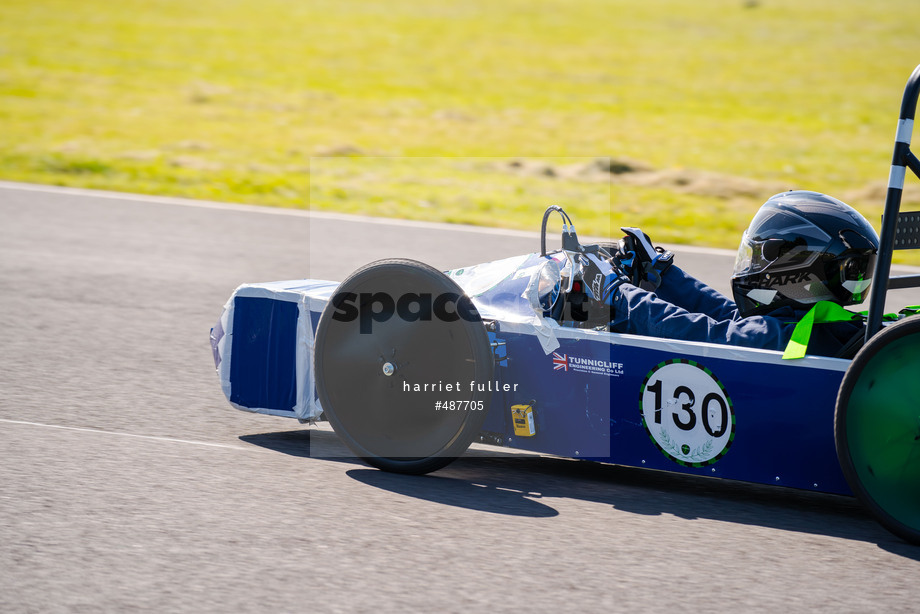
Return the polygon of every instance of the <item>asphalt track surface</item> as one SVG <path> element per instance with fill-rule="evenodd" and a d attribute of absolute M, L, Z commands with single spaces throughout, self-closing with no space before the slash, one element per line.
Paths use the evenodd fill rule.
<path fill-rule="evenodd" d="M 853 499 L 521 454 L 499 457 L 476 450 L 432 476 L 406 477 L 375 471 L 353 460 L 327 427 L 310 431 L 293 420 L 248 414 L 231 409 L 218 387 L 207 336 L 234 287 L 243 282 L 312 277 L 340 279 L 365 262 L 394 255 L 419 258 L 444 269 L 536 249 L 534 237 L 399 223 L 383 224 L 333 216 L 313 217 L 242 207 L 180 204 L 173 201 L 2 184 L 0 193 L 0 612 L 167 612 L 598 611 L 915 611 L 920 600 L 920 551 L 885 532 Z M 732 263 L 726 254 L 680 250 L 677 262 L 723 288 Z"/>

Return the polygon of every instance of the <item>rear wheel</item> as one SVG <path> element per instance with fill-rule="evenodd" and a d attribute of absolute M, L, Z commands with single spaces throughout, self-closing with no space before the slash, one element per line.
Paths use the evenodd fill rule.
<path fill-rule="evenodd" d="M 850 487 L 884 527 L 909 542 L 920 545 L 920 317 L 908 319 L 888 327 L 871 339 L 856 356 L 845 375 L 838 396 L 835 415 L 835 439 L 839 461 Z"/>
<path fill-rule="evenodd" d="M 314 350 L 314 369 L 318 398 L 334 430 L 355 454 L 371 465 L 387 471 L 421 474 L 441 468 L 463 453 L 481 429 L 492 393 L 480 392 L 475 384 L 488 382 L 492 375 L 493 360 L 488 335 L 470 300 L 456 284 L 443 273 L 423 263 L 402 259 L 389 259 L 367 264 L 343 281 L 325 309 L 317 326 Z M 374 319 L 358 317 L 359 313 L 374 313 Z M 348 303 L 335 303 L 336 296 Z"/>

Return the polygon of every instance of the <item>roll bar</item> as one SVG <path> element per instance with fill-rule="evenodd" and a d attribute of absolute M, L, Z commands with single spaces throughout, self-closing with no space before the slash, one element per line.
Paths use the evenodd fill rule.
<path fill-rule="evenodd" d="M 889 277 L 893 251 L 897 249 L 920 249 L 920 212 L 899 212 L 907 167 L 920 179 L 920 160 L 909 150 L 920 89 L 920 64 L 914 70 L 907 82 L 901 104 L 881 230 L 879 252 L 873 277 L 866 330 L 866 343 L 881 327 L 888 289 L 920 287 L 920 275 L 912 275 Z"/>

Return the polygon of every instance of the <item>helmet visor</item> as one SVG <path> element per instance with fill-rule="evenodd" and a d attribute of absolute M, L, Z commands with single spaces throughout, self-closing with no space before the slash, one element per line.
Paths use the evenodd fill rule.
<path fill-rule="evenodd" d="M 788 243 L 781 239 L 753 240 L 745 230 L 736 258 L 733 275 L 742 275 L 760 272 L 776 261 L 779 256 L 780 249 Z"/>
<path fill-rule="evenodd" d="M 745 231 L 742 238 L 737 254 L 733 272 L 733 275 L 745 274 L 751 271 L 753 256 L 753 247 L 752 243 L 749 239 L 747 231 Z"/>
<path fill-rule="evenodd" d="M 735 276 L 761 272 L 778 260 L 776 270 L 782 270 L 788 267 L 801 268 L 810 266 L 821 254 L 831 240 L 830 236 L 809 220 L 793 212 L 772 207 L 762 207 L 743 235 L 733 273 Z"/>

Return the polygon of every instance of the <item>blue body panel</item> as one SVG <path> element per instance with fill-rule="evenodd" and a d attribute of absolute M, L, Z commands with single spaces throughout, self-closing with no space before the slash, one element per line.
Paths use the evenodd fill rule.
<path fill-rule="evenodd" d="M 234 301 L 233 329 L 244 333 L 234 335 L 233 340 L 230 380 L 232 387 L 231 402 L 248 407 L 261 407 L 272 410 L 293 412 L 296 401 L 297 380 L 296 373 L 296 352 L 298 307 L 296 303 L 265 298 L 245 297 L 237 296 Z"/>
<path fill-rule="evenodd" d="M 633 343 L 616 343 L 628 338 L 614 333 L 598 333 L 595 339 L 562 339 L 555 356 L 595 358 L 607 363 L 589 373 L 555 368 L 554 354 L 545 355 L 534 336 L 512 333 L 498 333 L 509 358 L 496 369 L 504 380 L 519 383 L 518 393 L 495 394 L 485 430 L 503 432 L 505 445 L 515 448 L 575 458 L 589 458 L 617 464 L 844 494 L 851 494 L 836 457 L 833 426 L 835 401 L 844 372 L 839 369 L 815 368 L 800 362 L 779 363 L 720 357 L 711 351 L 694 353 L 688 343 L 684 352 Z M 663 362 L 678 359 L 692 361 L 712 372 L 723 385 L 735 417 L 734 438 L 722 457 L 700 468 L 678 462 L 661 451 L 643 424 L 641 401 L 643 385 L 650 371 Z M 507 417 L 511 405 L 535 400 L 536 436 L 516 437 Z"/>

